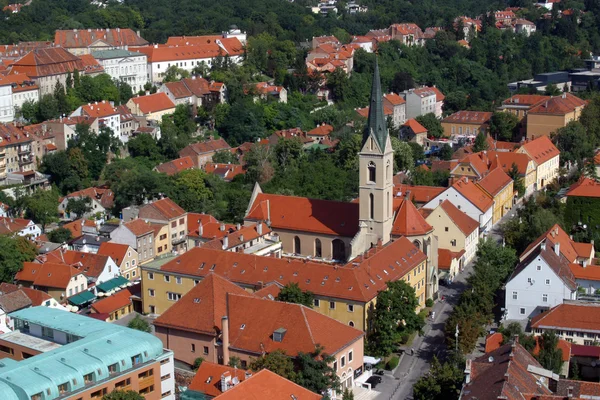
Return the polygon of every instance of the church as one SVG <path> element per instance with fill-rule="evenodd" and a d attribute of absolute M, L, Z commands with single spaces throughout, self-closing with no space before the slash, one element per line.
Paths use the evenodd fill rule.
<path fill-rule="evenodd" d="M 279 234 L 285 257 L 295 257 L 336 264 L 345 264 L 359 257 L 373 247 L 388 245 L 391 241 L 404 236 L 427 256 L 426 293 L 427 298 L 435 298 L 438 289 L 437 240 L 433 230 L 409 198 L 409 193 L 395 197 L 393 178 L 394 154 L 385 119 L 379 69 L 376 61 L 372 85 L 367 126 L 363 132 L 362 147 L 359 153 L 359 198 L 351 203 L 263 193 L 259 185 L 255 185 L 244 220 L 247 225 L 261 221 L 266 222 L 275 234 Z"/>

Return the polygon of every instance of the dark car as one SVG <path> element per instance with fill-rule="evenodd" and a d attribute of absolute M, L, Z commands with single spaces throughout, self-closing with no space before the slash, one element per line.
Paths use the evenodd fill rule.
<path fill-rule="evenodd" d="M 371 384 L 371 388 L 373 389 L 379 384 L 382 382 L 382 378 L 381 376 L 373 375 L 366 380 L 366 384 L 367 383 Z"/>

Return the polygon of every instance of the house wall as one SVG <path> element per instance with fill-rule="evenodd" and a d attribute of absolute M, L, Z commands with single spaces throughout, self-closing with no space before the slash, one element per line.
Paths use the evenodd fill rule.
<path fill-rule="evenodd" d="M 507 282 L 506 289 L 505 307 L 507 311 L 507 319 L 512 320 L 523 320 L 534 317 L 541 312 L 562 303 L 564 299 L 575 299 L 576 295 L 574 290 L 573 293 L 556 274 L 542 257 L 538 256 L 523 270 Z M 543 294 L 548 294 L 547 301 L 543 301 Z M 514 297 L 514 292 L 516 292 L 516 300 Z M 538 265 L 542 270 L 537 270 Z M 527 282 L 530 278 L 532 283 Z M 547 284 L 547 280 L 551 281 Z"/>
<path fill-rule="evenodd" d="M 469 216 L 480 223 L 479 228 L 480 234 L 487 232 L 491 227 L 491 223 L 493 212 L 493 207 L 490 207 L 487 211 L 483 212 L 476 207 L 468 200 L 460 194 L 457 190 L 452 187 L 450 187 L 422 207 L 427 208 L 435 209 L 443 200 L 447 200 Z"/>
<path fill-rule="evenodd" d="M 97 285 L 112 279 L 116 277 L 121 275 L 119 268 L 113 259 L 109 257 L 105 265 L 103 270 L 100 274 L 95 282 Z"/>
<path fill-rule="evenodd" d="M 567 125 L 569 122 L 578 120 L 581 114 L 581 109 L 577 109 L 572 112 L 563 115 L 535 114 L 529 113 L 527 119 L 527 138 L 534 139 L 541 136 L 550 136 L 557 130 Z"/>
<path fill-rule="evenodd" d="M 172 247 L 170 238 L 169 233 L 169 227 L 165 224 L 157 233 L 154 237 L 154 253 L 156 257 L 163 255 L 168 254 L 172 251 Z"/>
<path fill-rule="evenodd" d="M 10 122 L 14 120 L 15 108 L 14 109 L 12 90 L 12 86 L 9 84 L 0 86 L 0 122 Z"/>
<path fill-rule="evenodd" d="M 143 90 L 145 83 L 148 82 L 147 61 L 147 55 L 139 53 L 141 55 L 104 59 L 97 59 L 104 68 L 105 72 L 113 78 L 127 83 L 131 86 L 134 93 Z"/>
<path fill-rule="evenodd" d="M 475 136 L 481 132 L 486 133 L 488 129 L 488 123 L 482 124 L 456 123 L 445 122 L 443 121 L 441 122 L 444 132 L 444 136 L 449 137 L 452 135 L 470 135 Z"/>
<path fill-rule="evenodd" d="M 492 223 L 495 225 L 505 215 L 512 209 L 513 199 L 513 187 L 514 183 L 511 181 L 508 185 L 499 192 L 494 198 L 494 202 Z"/>
<path fill-rule="evenodd" d="M 138 253 L 132 248 L 130 246 L 127 252 L 119 267 L 122 276 L 129 280 L 136 280 L 141 279 L 138 261 Z"/>
<path fill-rule="evenodd" d="M 299 254 L 302 256 L 307 256 L 316 257 L 316 253 L 315 240 L 318 239 L 321 241 L 321 250 L 322 258 L 330 260 L 333 258 L 333 247 L 332 243 L 334 239 L 339 239 L 343 241 L 345 245 L 346 258 L 350 253 L 350 243 L 352 238 L 309 233 L 307 232 L 283 230 L 272 228 L 273 232 L 277 234 L 282 244 L 283 252 L 290 255 L 298 253 L 294 247 L 294 238 L 297 237 L 300 239 L 300 250 Z"/>
<path fill-rule="evenodd" d="M 193 365 L 195 360 L 200 357 L 205 361 L 219 364 L 222 364 L 222 346 L 216 344 L 216 336 L 196 332 L 192 332 L 155 325 L 155 336 L 161 340 L 165 348 L 169 348 L 174 354 L 174 358 L 189 365 Z"/>
<path fill-rule="evenodd" d="M 597 344 L 593 344 L 600 342 L 600 333 L 597 331 L 590 331 L 582 329 L 575 330 L 559 329 L 554 329 L 548 329 L 549 330 L 553 330 L 556 335 L 560 338 L 574 344 L 592 346 Z M 541 336 L 541 334 L 547 330 L 543 328 L 536 329 L 532 329 L 535 336 Z M 595 367 L 596 374 L 598 370 L 597 367 Z"/>
<path fill-rule="evenodd" d="M 450 250 L 454 252 L 458 252 L 464 249 L 465 253 L 463 257 L 465 265 L 472 260 L 475 254 L 477 246 L 479 234 L 479 227 L 468 235 L 465 235 L 445 212 L 442 208 L 438 206 L 434 210 L 426 219 L 429 224 L 434 227 L 434 231 L 438 239 L 438 247 L 444 249 Z"/>

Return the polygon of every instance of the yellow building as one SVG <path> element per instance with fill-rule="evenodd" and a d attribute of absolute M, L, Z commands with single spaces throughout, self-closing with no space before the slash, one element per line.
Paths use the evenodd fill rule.
<path fill-rule="evenodd" d="M 495 224 L 512 209 L 514 193 L 513 192 L 513 180 L 500 168 L 495 168 L 489 172 L 486 176 L 477 183 L 480 188 L 492 197 L 494 202 L 492 218 L 492 224 Z"/>
<path fill-rule="evenodd" d="M 164 93 L 155 93 L 142 96 L 133 97 L 129 100 L 126 105 L 131 110 L 134 115 L 147 117 L 146 119 L 160 122 L 164 115 L 174 114 L 176 106 L 170 98 Z"/>
<path fill-rule="evenodd" d="M 155 267 L 150 264 L 142 266 L 142 292 L 143 312 L 160 315 L 209 274 L 214 273 L 226 277 L 231 281 L 251 292 L 259 290 L 266 285 L 273 282 L 283 285 L 294 282 L 303 290 L 314 292 L 315 302 L 314 309 L 343 323 L 361 330 L 368 330 L 368 321 L 378 293 L 386 288 L 386 281 L 402 279 L 414 287 L 419 303 L 419 309 L 425 306 L 426 274 L 426 256 L 406 238 L 400 238 L 384 246 L 376 247 L 346 265 L 334 265 L 300 260 L 258 256 L 241 253 L 213 250 L 200 247 L 194 248 L 159 267 Z"/>
<path fill-rule="evenodd" d="M 569 122 L 576 121 L 579 119 L 584 108 L 587 103 L 583 100 L 569 93 L 563 93 L 562 95 L 551 98 L 534 107 L 528 112 L 526 125 L 527 127 L 527 138 L 532 140 L 542 136 L 549 136 L 554 133 L 559 129 L 566 126 Z"/>
<path fill-rule="evenodd" d="M 121 244 L 110 242 L 105 242 L 101 244 L 97 254 L 111 257 L 117 265 L 122 276 L 129 280 L 136 280 L 140 279 L 140 274 L 138 262 L 138 252 L 125 244 Z"/>
<path fill-rule="evenodd" d="M 444 130 L 444 136 L 449 137 L 453 135 L 457 135 L 476 136 L 479 132 L 487 133 L 492 113 L 490 112 L 474 111 L 459 111 L 441 120 L 441 124 Z"/>
<path fill-rule="evenodd" d="M 529 155 L 525 153 L 502 151 L 495 151 L 491 152 L 488 152 L 490 159 L 494 161 L 494 165 L 502 168 L 505 173 L 509 174 L 515 164 L 525 187 L 525 193 L 519 193 L 520 196 L 524 195 L 528 196 L 534 192 L 536 181 L 536 165 Z"/>
<path fill-rule="evenodd" d="M 154 235 L 153 233 L 154 241 L 154 253 L 156 257 L 163 256 L 166 254 L 170 254 L 171 250 L 171 244 L 169 240 L 169 231 L 168 224 L 164 224 L 152 223 L 151 226 L 154 230 Z"/>
<path fill-rule="evenodd" d="M 153 224 L 167 225 L 167 238 L 169 251 L 174 250 L 181 253 L 187 249 L 187 212 L 180 207 L 174 202 L 168 198 L 164 198 L 141 206 L 137 217 Z M 160 230 L 158 237 L 160 241 L 164 234 Z M 155 249 L 155 254 L 158 254 L 158 245 Z M 155 228 L 155 234 L 157 233 Z"/>
<path fill-rule="evenodd" d="M 547 136 L 542 136 L 534 140 L 527 142 L 517 150 L 517 152 L 527 154 L 534 162 L 536 170 L 536 180 L 534 186 L 534 190 L 540 190 L 549 185 L 552 181 L 558 177 L 559 164 L 560 160 L 560 152 L 557 148 Z"/>
<path fill-rule="evenodd" d="M 517 94 L 503 101 L 502 106 L 497 110 L 509 113 L 516 116 L 521 122 L 525 118 L 530 110 L 535 107 L 550 99 L 550 96 L 539 95 L 535 95 Z"/>
<path fill-rule="evenodd" d="M 450 172 L 451 182 L 453 182 L 463 177 L 466 177 L 474 180 L 478 180 L 484 177 L 490 169 L 490 162 L 486 152 L 482 151 L 477 153 L 469 154 L 462 158 L 459 162 Z"/>

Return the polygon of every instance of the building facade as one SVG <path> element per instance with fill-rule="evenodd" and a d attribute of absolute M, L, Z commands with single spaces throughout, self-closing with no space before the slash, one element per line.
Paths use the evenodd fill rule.
<path fill-rule="evenodd" d="M 145 82 L 148 82 L 147 65 L 147 57 L 145 54 L 126 50 L 113 49 L 115 50 L 108 50 L 94 51 L 92 54 L 100 63 L 104 68 L 105 72 L 114 79 L 124 82 L 130 85 L 134 93 L 144 89 Z"/>

